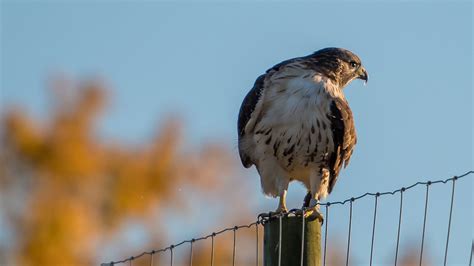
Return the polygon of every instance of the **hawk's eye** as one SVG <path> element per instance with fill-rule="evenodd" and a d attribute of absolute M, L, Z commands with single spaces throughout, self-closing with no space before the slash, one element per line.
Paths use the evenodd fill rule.
<path fill-rule="evenodd" d="M 351 67 L 354 68 L 358 67 L 358 63 L 354 62 L 356 61 L 351 61 L 350 64 Z"/>

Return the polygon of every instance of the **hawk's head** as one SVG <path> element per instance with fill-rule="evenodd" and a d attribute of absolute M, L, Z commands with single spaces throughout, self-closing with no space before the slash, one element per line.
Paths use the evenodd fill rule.
<path fill-rule="evenodd" d="M 308 57 L 308 60 L 310 67 L 325 75 L 337 83 L 341 88 L 345 86 L 354 79 L 361 79 L 367 82 L 368 80 L 368 73 L 362 65 L 360 58 L 349 50 L 338 48 L 325 48 L 317 51 Z"/>

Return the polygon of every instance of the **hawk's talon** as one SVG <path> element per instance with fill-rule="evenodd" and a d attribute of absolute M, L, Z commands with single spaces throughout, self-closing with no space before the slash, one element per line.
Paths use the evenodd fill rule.
<path fill-rule="evenodd" d="M 284 208 L 279 208 L 275 211 L 271 211 L 267 213 L 267 212 L 259 214 L 258 217 L 262 218 L 263 219 L 269 219 L 276 216 L 283 215 L 287 214 L 288 213 L 288 209 Z"/>
<path fill-rule="evenodd" d="M 317 219 L 319 219 L 322 225 L 324 222 L 324 218 L 321 212 L 320 212 L 318 207 L 310 207 L 312 208 L 308 208 L 304 213 L 305 218 L 309 220 L 309 221 L 313 221 Z"/>

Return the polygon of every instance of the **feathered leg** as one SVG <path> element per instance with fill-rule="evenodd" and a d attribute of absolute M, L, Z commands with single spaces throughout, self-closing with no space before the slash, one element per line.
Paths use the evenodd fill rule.
<path fill-rule="evenodd" d="M 322 215 L 319 210 L 319 198 L 321 185 L 322 175 L 320 171 L 312 171 L 310 175 L 310 197 L 308 209 L 305 213 L 305 216 L 309 218 L 310 220 L 319 219 L 322 221 L 324 220 Z"/>
<path fill-rule="evenodd" d="M 279 197 L 279 204 L 276 210 L 277 213 L 286 212 L 288 211 L 286 205 L 286 197 L 289 184 L 290 180 L 285 170 L 279 166 L 276 158 L 271 157 L 269 158 L 265 158 L 259 162 L 257 169 L 259 171 L 262 189 L 265 194 L 274 197 Z"/>

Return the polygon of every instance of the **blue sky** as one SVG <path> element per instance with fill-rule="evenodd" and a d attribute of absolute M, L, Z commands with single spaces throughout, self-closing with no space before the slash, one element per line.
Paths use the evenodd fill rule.
<path fill-rule="evenodd" d="M 11 2 L 2 2 L 1 19 L 1 107 L 16 104 L 26 106 L 39 117 L 45 116 L 49 107 L 44 85 L 51 74 L 61 72 L 78 79 L 97 75 L 104 78 L 113 90 L 113 97 L 100 126 L 100 134 L 106 138 L 138 143 L 150 136 L 160 121 L 169 114 L 178 113 L 186 120 L 187 137 L 191 145 L 217 139 L 236 150 L 236 121 L 240 103 L 258 75 L 282 60 L 307 54 L 324 47 L 335 46 L 350 49 L 360 56 L 370 75 L 368 86 L 356 81 L 345 90 L 355 117 L 359 141 L 349 167 L 342 173 L 335 190 L 328 199 L 334 201 L 365 193 L 390 190 L 422 180 L 443 179 L 473 169 L 472 3 L 353 2 L 324 3 L 320 2 L 234 2 L 230 3 L 208 2 L 120 2 Z M 473 186 L 472 177 L 467 177 L 457 189 L 450 248 L 450 263 L 466 263 L 472 238 Z M 434 189 L 430 203 L 427 242 L 437 262 L 444 247 L 450 188 Z M 380 217 L 380 239 L 387 238 L 391 240 L 378 244 L 376 255 L 381 261 L 390 258 L 398 199 L 393 197 L 379 202 L 386 207 Z M 421 229 L 423 194 L 422 188 L 412 198 L 413 205 L 407 210 L 407 227 L 401 241 L 416 241 Z M 357 204 L 353 239 L 365 243 L 371 220 L 373 202 Z M 244 171 L 253 178 L 242 179 L 256 189 L 255 213 L 275 208 L 277 202 L 260 195 L 256 170 Z M 292 185 L 289 196 L 289 207 L 299 207 L 304 191 L 299 185 Z M 347 221 L 341 208 L 340 220 L 333 221 L 331 231 L 344 236 Z M 367 248 L 362 245 L 352 250 L 361 263 L 367 260 Z"/>

